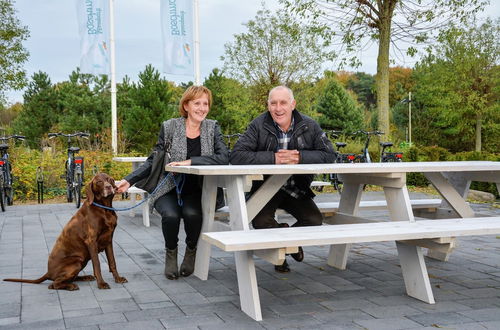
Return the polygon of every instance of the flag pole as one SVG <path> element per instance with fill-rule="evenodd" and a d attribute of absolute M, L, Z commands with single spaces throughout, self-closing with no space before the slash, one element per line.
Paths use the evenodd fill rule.
<path fill-rule="evenodd" d="M 200 54 L 199 47 L 200 49 L 199 30 L 199 0 L 194 0 L 194 60 L 195 76 L 195 80 L 194 84 L 197 85 L 201 85 L 200 70 Z"/>
<path fill-rule="evenodd" d="M 112 121 L 111 125 L 112 141 L 112 146 L 113 154 L 116 155 L 117 153 L 117 110 L 116 89 L 115 66 L 115 50 L 114 27 L 114 0 L 109 0 L 109 6 L 110 16 L 109 14 L 110 22 L 110 67 L 111 89 L 111 111 Z"/>

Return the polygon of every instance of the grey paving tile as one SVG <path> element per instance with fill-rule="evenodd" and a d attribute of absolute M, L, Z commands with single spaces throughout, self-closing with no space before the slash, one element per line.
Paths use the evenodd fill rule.
<path fill-rule="evenodd" d="M 21 312 L 21 306 L 20 302 L 18 303 L 15 302 L 13 303 L 0 304 L 0 319 L 16 317 L 19 317 Z"/>
<path fill-rule="evenodd" d="M 101 326 L 101 325 L 117 323 L 122 322 L 126 322 L 126 319 L 123 313 L 116 312 L 114 313 L 110 313 L 91 315 L 72 317 L 68 317 L 64 320 L 67 327 L 71 328 L 72 327 L 79 327 L 97 325 Z"/>
<path fill-rule="evenodd" d="M 405 305 L 400 305 L 398 306 L 388 306 L 370 307 L 364 308 L 366 307 L 358 307 L 363 311 L 368 314 L 378 319 L 385 319 L 400 318 L 409 315 L 415 315 L 422 314 L 423 312 L 409 306 Z"/>
<path fill-rule="evenodd" d="M 146 329 L 157 330 L 155 329 L 161 330 L 166 329 L 159 320 L 146 320 L 144 321 L 125 322 L 112 324 L 100 325 L 99 328 L 101 330 L 129 330 Z"/>
<path fill-rule="evenodd" d="M 0 318 L 0 326 L 6 326 L 12 324 L 16 324 L 20 323 L 20 318 L 19 316 L 17 317 L 12 317 Z"/>
<path fill-rule="evenodd" d="M 327 308 L 332 311 L 337 311 L 354 309 L 375 308 L 380 306 L 365 299 L 359 298 L 354 298 L 352 299 L 330 300 L 319 303 Z"/>
<path fill-rule="evenodd" d="M 139 310 L 139 306 L 138 305 L 134 300 L 135 299 L 127 298 L 123 298 L 125 299 L 105 300 L 101 301 L 100 300 L 99 305 L 103 313 L 122 312 L 130 311 Z"/>
<path fill-rule="evenodd" d="M 12 324 L 4 325 L 0 326 L 0 330 L 19 330 L 23 329 L 30 330 L 34 329 L 41 330 L 53 330 L 66 329 L 64 322 L 61 318 L 56 320 L 45 320 L 25 322 L 17 324 Z"/>
<path fill-rule="evenodd" d="M 160 320 L 164 327 L 168 329 L 172 328 L 176 329 L 190 328 L 194 328 L 200 326 L 215 325 L 213 324 L 220 325 L 224 324 L 223 320 L 214 314 L 208 314 L 204 315 L 190 316 L 179 317 L 163 318 Z"/>
<path fill-rule="evenodd" d="M 160 319 L 179 318 L 186 315 L 177 307 L 172 305 L 172 307 L 151 309 L 143 310 L 123 312 L 128 321 L 142 321 L 154 319 Z"/>
<path fill-rule="evenodd" d="M 100 307 L 96 308 L 84 309 L 79 309 L 67 311 L 63 311 L 63 314 L 65 319 L 67 318 L 83 316 L 96 315 L 103 314 L 103 313 Z"/>
<path fill-rule="evenodd" d="M 134 299 L 136 303 L 140 304 L 158 302 L 169 302 L 171 301 L 169 297 L 162 291 L 158 289 L 155 290 L 139 291 L 132 292 L 132 298 Z"/>
<path fill-rule="evenodd" d="M 439 312 L 435 313 L 430 313 L 410 316 L 406 316 L 413 321 L 425 326 L 443 327 L 456 324 L 470 323 L 474 321 L 472 318 L 463 315 L 459 313 L 453 312 Z"/>
<path fill-rule="evenodd" d="M 458 313 L 479 322 L 492 321 L 500 321 L 500 307 L 496 307 L 494 308 L 490 308 L 474 310 L 462 311 Z"/>
<path fill-rule="evenodd" d="M 414 328 L 418 326 L 418 323 L 412 321 L 406 318 L 384 318 L 386 319 L 363 320 L 357 320 L 354 322 L 367 329 L 374 330 L 384 330 L 403 329 Z"/>

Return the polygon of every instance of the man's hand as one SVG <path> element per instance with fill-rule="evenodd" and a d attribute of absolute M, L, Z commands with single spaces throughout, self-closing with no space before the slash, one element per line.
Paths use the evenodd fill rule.
<path fill-rule="evenodd" d="M 119 193 L 123 193 L 127 191 L 130 186 L 130 184 L 129 182 L 125 180 L 121 180 L 116 186 L 117 188 L 116 192 Z"/>
<path fill-rule="evenodd" d="M 278 164 L 299 164 L 300 158 L 300 152 L 297 150 L 288 150 L 280 149 L 275 154 L 275 163 Z"/>

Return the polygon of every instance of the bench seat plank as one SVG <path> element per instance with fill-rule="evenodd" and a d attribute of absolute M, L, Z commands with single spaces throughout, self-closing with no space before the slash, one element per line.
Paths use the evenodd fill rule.
<path fill-rule="evenodd" d="M 364 224 L 330 225 L 307 227 L 292 227 L 285 230 L 281 228 L 244 231 L 214 232 L 201 234 L 203 239 L 225 251 L 237 251 L 267 249 L 297 246 L 310 246 L 384 241 L 422 239 L 455 236 L 500 234 L 500 217 L 485 217 L 481 218 L 434 220 L 422 220 L 414 222 L 401 221 L 393 222 L 383 222 Z"/>

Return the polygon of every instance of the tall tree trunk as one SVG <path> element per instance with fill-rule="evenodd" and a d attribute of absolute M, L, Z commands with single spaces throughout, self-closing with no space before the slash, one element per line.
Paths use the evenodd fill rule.
<path fill-rule="evenodd" d="M 476 120 L 475 139 L 475 151 L 476 151 L 480 152 L 482 148 L 482 141 L 481 137 L 482 133 L 482 120 L 481 115 L 478 115 Z"/>
<path fill-rule="evenodd" d="M 390 135 L 389 114 L 389 56 L 391 32 L 391 25 L 393 9 L 394 7 L 393 0 L 385 0 L 379 10 L 380 10 L 379 23 L 379 47 L 377 61 L 376 88 L 377 96 L 378 122 L 378 129 L 384 132 L 384 138 L 386 138 Z"/>

